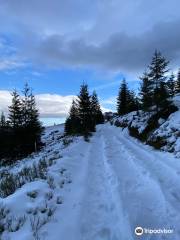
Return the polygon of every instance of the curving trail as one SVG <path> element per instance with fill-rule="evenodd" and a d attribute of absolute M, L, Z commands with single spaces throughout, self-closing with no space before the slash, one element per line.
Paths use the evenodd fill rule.
<path fill-rule="evenodd" d="M 74 153 L 70 150 L 68 154 L 68 162 L 64 161 L 64 165 L 70 165 L 72 172 L 75 172 L 72 185 L 70 190 L 66 197 L 66 203 L 61 213 L 66 215 L 63 224 L 59 223 L 59 233 L 52 239 L 85 240 L 129 240 L 140 239 L 163 240 L 167 239 L 172 240 L 180 240 L 180 161 L 174 158 L 172 154 L 156 151 L 149 147 L 142 144 L 135 139 L 130 137 L 127 132 L 108 124 L 98 126 L 97 131 L 91 139 L 89 143 L 83 144 L 79 143 L 74 148 Z M 138 226 L 145 228 L 165 228 L 174 230 L 173 234 L 161 234 L 155 235 L 147 234 L 137 238 L 133 230 Z"/>

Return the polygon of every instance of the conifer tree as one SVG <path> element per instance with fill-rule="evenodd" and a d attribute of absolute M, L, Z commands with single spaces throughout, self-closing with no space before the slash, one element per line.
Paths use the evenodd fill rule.
<path fill-rule="evenodd" d="M 127 113 L 128 113 L 128 93 L 129 95 L 128 91 L 127 84 L 125 79 L 123 79 L 123 80 L 120 87 L 117 99 L 117 111 L 118 115 L 123 115 Z"/>
<path fill-rule="evenodd" d="M 23 93 L 24 95 L 22 99 L 22 124 L 23 122 L 22 129 L 22 136 L 24 140 L 24 145 L 26 145 L 28 152 L 30 148 L 31 149 L 36 151 L 39 146 L 41 142 L 41 136 L 43 129 L 43 128 L 39 119 L 39 113 L 36 107 L 36 104 L 35 97 L 32 92 L 32 91 L 28 85 L 27 82 L 24 87 Z"/>
<path fill-rule="evenodd" d="M 127 95 L 127 113 L 138 110 L 138 100 L 135 96 L 135 95 L 134 91 L 132 91 L 128 90 Z"/>
<path fill-rule="evenodd" d="M 4 112 L 1 113 L 0 122 L 0 126 L 1 128 L 6 127 L 6 119 L 4 113 Z"/>
<path fill-rule="evenodd" d="M 71 121 L 69 117 L 67 117 L 65 121 L 64 130 L 65 134 L 70 135 L 72 134 L 72 128 Z"/>
<path fill-rule="evenodd" d="M 169 101 L 169 95 L 166 84 L 165 82 L 161 82 L 160 85 L 159 92 L 159 96 L 158 94 L 159 98 L 159 105 L 160 109 L 165 109 L 169 106 L 170 106 L 172 102 L 171 101 L 170 99 Z"/>
<path fill-rule="evenodd" d="M 22 101 L 22 111 L 23 125 L 26 126 L 28 125 L 28 122 L 30 122 L 30 118 L 31 108 L 30 110 L 31 106 L 30 107 L 31 103 L 31 90 L 27 83 L 26 83 L 24 87 L 23 94 L 24 95 Z"/>
<path fill-rule="evenodd" d="M 36 109 L 36 104 L 35 97 L 31 91 L 31 93 L 29 99 L 29 104 L 28 111 L 29 111 L 27 115 L 28 117 L 27 122 L 27 126 L 32 132 L 33 140 L 37 142 L 35 143 L 38 144 L 40 143 L 40 139 L 43 129 L 42 125 L 39 119 L 39 113 L 37 107 Z"/>
<path fill-rule="evenodd" d="M 140 79 L 142 80 L 140 87 L 141 104 L 142 110 L 147 111 L 149 111 L 151 106 L 152 106 L 152 85 L 148 75 L 146 71 Z"/>
<path fill-rule="evenodd" d="M 155 52 L 150 65 L 149 66 L 149 73 L 148 75 L 152 83 L 153 91 L 154 89 L 153 100 L 153 104 L 155 105 L 157 113 L 158 111 L 160 106 L 160 100 L 164 101 L 166 100 L 162 98 L 166 96 L 164 95 L 163 94 L 161 98 L 161 90 L 162 84 L 160 83 L 164 83 L 166 79 L 166 73 L 168 72 L 168 68 L 167 68 L 169 63 L 161 54 L 160 52 L 156 51 Z"/>
<path fill-rule="evenodd" d="M 78 134 L 80 131 L 80 120 L 78 110 L 78 106 L 76 101 L 74 100 L 73 99 L 69 114 L 69 116 L 66 120 L 65 125 L 65 133 L 68 134 Z"/>
<path fill-rule="evenodd" d="M 173 97 L 175 93 L 175 79 L 174 81 L 175 77 L 173 73 L 172 73 L 168 81 L 167 82 L 167 89 L 170 97 Z"/>
<path fill-rule="evenodd" d="M 9 108 L 9 121 L 10 123 L 13 128 L 18 128 L 22 126 L 22 106 L 20 97 L 17 91 L 15 89 L 12 93 L 12 103 L 10 107 Z"/>
<path fill-rule="evenodd" d="M 95 91 L 93 91 L 93 93 L 91 97 L 91 107 L 92 111 L 93 119 L 95 125 L 98 124 L 102 124 L 104 121 L 104 117 L 100 107 L 99 101 L 97 95 Z"/>
<path fill-rule="evenodd" d="M 177 79 L 175 83 L 175 93 L 178 93 L 176 94 L 180 93 L 180 68 L 177 75 Z"/>
<path fill-rule="evenodd" d="M 80 121 L 81 131 L 83 135 L 88 136 L 90 132 L 91 132 L 95 131 L 95 127 L 92 115 L 91 102 L 91 97 L 90 97 L 87 84 L 83 84 L 80 89 L 80 92 L 78 96 L 78 110 Z"/>

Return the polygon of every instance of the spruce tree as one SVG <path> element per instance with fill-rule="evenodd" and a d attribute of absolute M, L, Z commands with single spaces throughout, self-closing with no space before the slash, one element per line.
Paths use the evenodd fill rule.
<path fill-rule="evenodd" d="M 118 115 L 123 115 L 127 113 L 128 111 L 128 97 L 129 95 L 126 81 L 124 78 L 123 80 L 120 87 L 117 99 L 117 111 Z"/>
<path fill-rule="evenodd" d="M 24 87 L 23 94 L 24 95 L 22 101 L 22 115 L 23 125 L 26 126 L 27 126 L 29 121 L 30 121 L 31 105 L 31 90 L 27 83 L 26 83 Z"/>
<path fill-rule="evenodd" d="M 0 127 L 2 128 L 6 127 L 6 119 L 4 113 L 5 112 L 2 112 L 0 118 Z"/>
<path fill-rule="evenodd" d="M 164 94 L 161 98 L 160 88 L 162 87 L 161 83 L 164 83 L 166 79 L 166 74 L 168 71 L 168 66 L 169 62 L 162 56 L 160 52 L 156 51 L 155 52 L 150 65 L 149 66 L 149 72 L 148 76 L 152 83 L 152 85 L 154 92 L 152 100 L 153 100 L 153 104 L 155 105 L 156 109 L 157 113 L 158 112 L 161 99 L 163 101 L 164 101 L 163 97 L 165 97 L 165 95 Z"/>
<path fill-rule="evenodd" d="M 169 100 L 169 93 L 165 82 L 161 82 L 160 84 L 159 93 L 159 105 L 160 109 L 165 109 L 169 106 L 170 106 L 172 102 Z"/>
<path fill-rule="evenodd" d="M 178 70 L 177 79 L 175 83 L 175 93 L 179 94 L 180 92 L 180 69 Z"/>
<path fill-rule="evenodd" d="M 81 84 L 80 92 L 78 96 L 78 110 L 79 114 L 80 122 L 81 133 L 85 136 L 88 136 L 90 133 L 91 132 L 95 131 L 95 127 L 92 115 L 91 102 L 91 97 L 90 97 L 87 84 L 83 84 L 82 86 Z"/>
<path fill-rule="evenodd" d="M 104 121 L 104 117 L 102 112 L 100 106 L 99 102 L 98 97 L 95 91 L 93 91 L 93 93 L 91 97 L 91 107 L 93 119 L 95 125 L 98 124 L 102 124 Z"/>
<path fill-rule="evenodd" d="M 173 73 L 172 73 L 169 79 L 166 84 L 167 84 L 167 89 L 170 97 L 173 97 L 175 93 L 175 79 L 174 81 L 175 77 Z"/>
<path fill-rule="evenodd" d="M 10 125 L 14 128 L 18 128 L 22 126 L 22 106 L 20 97 L 17 91 L 15 89 L 12 93 L 12 103 L 10 107 L 9 108 L 9 119 Z"/>
<path fill-rule="evenodd" d="M 138 110 L 138 100 L 135 95 L 134 91 L 130 90 L 132 91 L 128 90 L 127 95 L 127 113 Z"/>
<path fill-rule="evenodd" d="M 31 136 L 32 136 L 33 139 L 32 140 L 36 142 L 37 146 L 39 144 L 41 140 L 40 140 L 43 129 L 42 125 L 39 119 L 39 113 L 37 107 L 36 109 L 36 104 L 35 97 L 31 90 L 30 98 L 29 96 L 29 101 L 28 105 L 29 105 L 28 109 L 28 113 L 27 115 L 28 117 L 26 125 L 32 132 Z"/>
<path fill-rule="evenodd" d="M 146 71 L 140 79 L 142 80 L 140 87 L 140 92 L 141 102 L 141 106 L 142 110 L 147 111 L 149 111 L 151 106 L 152 106 L 152 82 L 151 82 L 147 73 Z"/>
<path fill-rule="evenodd" d="M 70 117 L 67 117 L 65 121 L 64 130 L 65 134 L 70 135 L 72 134 L 72 127 Z"/>
<path fill-rule="evenodd" d="M 76 101 L 74 100 L 73 99 L 69 114 L 69 116 L 66 120 L 65 125 L 65 133 L 68 134 L 78 134 L 80 131 L 80 120 L 78 110 L 78 106 Z"/>

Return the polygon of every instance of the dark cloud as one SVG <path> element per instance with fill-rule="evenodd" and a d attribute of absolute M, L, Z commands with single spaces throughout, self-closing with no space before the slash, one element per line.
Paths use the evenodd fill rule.
<path fill-rule="evenodd" d="M 162 51 L 165 56 L 170 60 L 175 67 L 180 58 L 180 29 L 178 28 L 180 21 L 175 21 L 177 22 L 160 23 L 154 26 L 154 28 L 138 36 L 129 36 L 124 33 L 117 33 L 112 35 L 104 41 L 98 44 L 93 44 L 84 39 L 68 40 L 63 37 L 64 36 L 55 35 L 47 37 L 38 42 L 40 43 L 33 49 L 24 49 L 25 53 L 24 54 L 29 56 L 34 62 L 56 68 L 61 67 L 86 67 L 106 69 L 114 71 L 118 71 L 133 72 L 141 70 L 148 64 L 155 49 Z"/>
<path fill-rule="evenodd" d="M 162 51 L 165 56 L 172 61 L 172 66 L 177 67 L 180 59 L 180 31 L 179 27 L 180 23 L 179 10 L 180 4 L 179 0 L 170 0 L 159 1 L 129 0 L 125 1 L 119 0 L 85 0 L 60 0 L 41 0 L 37 1 L 9 0 L 2 0 L 0 8 L 0 18 L 8 30 L 16 40 L 16 45 L 20 57 L 30 61 L 34 64 L 38 64 L 56 68 L 69 67 L 67 68 L 78 67 L 101 69 L 113 71 L 119 71 L 128 73 L 141 71 L 149 62 L 152 55 L 155 49 Z M 5 15 L 10 17 L 4 20 Z M 2 26 L 1 33 L 5 31 Z"/>

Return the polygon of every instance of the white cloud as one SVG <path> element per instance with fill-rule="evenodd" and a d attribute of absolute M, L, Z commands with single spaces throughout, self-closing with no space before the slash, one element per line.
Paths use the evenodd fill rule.
<path fill-rule="evenodd" d="M 8 106 L 10 105 L 11 101 L 11 95 L 9 91 L 4 90 L 0 90 L 0 111 L 2 111 L 7 114 L 8 110 Z"/>
<path fill-rule="evenodd" d="M 71 95 L 67 96 L 63 96 L 55 94 L 38 94 L 40 95 L 36 95 L 37 106 L 38 106 L 41 117 L 66 117 L 69 111 L 73 98 L 75 98 L 75 96 Z"/>
<path fill-rule="evenodd" d="M 35 96 L 38 109 L 39 109 L 40 117 L 45 118 L 54 118 L 58 117 L 63 118 L 67 116 L 73 99 L 76 99 L 76 96 L 72 95 L 62 96 L 63 95 L 53 94 L 45 93 L 47 94 L 39 94 Z M 10 91 L 4 90 L 0 90 L 0 112 L 3 111 L 7 116 L 8 112 L 8 107 L 11 103 L 11 99 L 12 99 Z M 110 111 L 112 110 L 108 109 L 108 108 L 101 106 L 103 112 Z"/>
<path fill-rule="evenodd" d="M 25 65 L 25 63 L 21 62 L 20 62 L 17 60 L 10 58 L 7 57 L 6 59 L 0 59 L 0 71 L 5 70 L 10 70 L 15 69 L 21 67 Z"/>
<path fill-rule="evenodd" d="M 55 94 L 37 94 L 36 97 L 37 106 L 39 110 L 41 118 L 42 117 L 66 117 L 69 111 L 73 98 L 75 98 L 75 96 L 71 95 L 67 96 L 63 96 Z M 0 111 L 4 111 L 6 115 L 8 112 L 8 107 L 11 103 L 11 95 L 9 91 L 5 90 L 0 90 Z"/>
<path fill-rule="evenodd" d="M 104 108 L 101 104 L 101 109 L 103 113 L 112 111 L 113 110 L 105 107 Z"/>
<path fill-rule="evenodd" d="M 116 105 L 117 97 L 118 96 L 115 96 L 108 98 L 101 101 L 102 103 L 103 104 Z"/>

